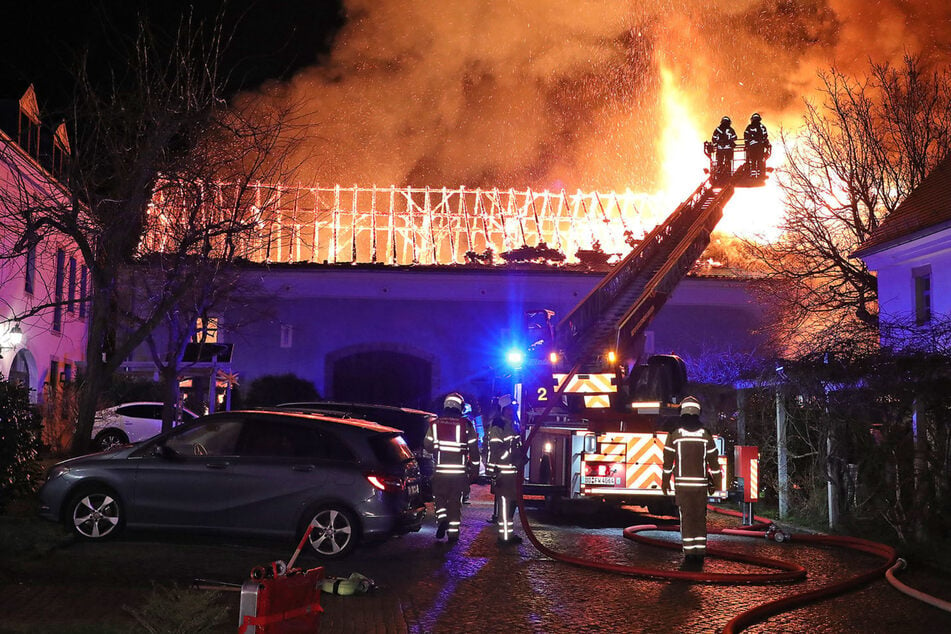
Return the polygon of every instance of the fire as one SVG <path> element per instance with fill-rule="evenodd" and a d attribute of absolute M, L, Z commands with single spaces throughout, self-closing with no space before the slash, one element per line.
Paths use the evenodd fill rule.
<path fill-rule="evenodd" d="M 661 98 L 664 126 L 661 136 L 660 150 L 663 156 L 664 191 L 674 200 L 683 200 L 696 188 L 702 179 L 703 169 L 707 164 L 703 151 L 703 142 L 707 137 L 693 119 L 692 111 L 685 93 L 676 84 L 674 75 L 668 68 L 661 68 L 662 92 Z"/>
<path fill-rule="evenodd" d="M 664 121 L 660 148 L 664 178 L 663 192 L 660 196 L 667 200 L 671 210 L 697 187 L 704 175 L 703 171 L 709 164 L 702 150 L 704 141 L 709 139 L 712 131 L 718 122 L 707 122 L 710 132 L 703 127 L 703 123 L 695 120 L 696 114 L 700 109 L 692 107 L 685 91 L 677 85 L 675 75 L 668 68 L 661 68 L 661 99 Z M 745 238 L 769 240 L 777 238 L 783 213 L 782 194 L 775 178 L 771 177 L 762 188 L 737 188 L 732 199 L 725 208 L 718 230 Z M 784 161 L 782 145 L 774 141 L 772 158 L 767 163 L 772 166 L 779 166 Z M 744 119 L 734 118 L 734 127 L 741 138 L 746 124 Z"/>

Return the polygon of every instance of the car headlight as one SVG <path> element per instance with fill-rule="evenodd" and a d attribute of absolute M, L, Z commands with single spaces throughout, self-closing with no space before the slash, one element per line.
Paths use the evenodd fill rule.
<path fill-rule="evenodd" d="M 63 465 L 56 465 L 51 467 L 47 474 L 46 480 L 49 481 L 60 477 L 66 474 L 70 471 L 70 467 Z"/>

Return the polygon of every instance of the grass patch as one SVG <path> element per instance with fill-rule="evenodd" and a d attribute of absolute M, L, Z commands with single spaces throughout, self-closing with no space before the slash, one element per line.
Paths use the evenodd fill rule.
<path fill-rule="evenodd" d="M 73 543 L 73 537 L 65 528 L 58 524 L 36 518 L 6 515 L 0 515 L 0 559 L 8 561 L 31 558 L 44 555 L 55 549 Z"/>
<path fill-rule="evenodd" d="M 152 593 L 141 607 L 123 606 L 123 609 L 134 617 L 142 631 L 151 634 L 209 634 L 218 630 L 229 618 L 229 610 L 221 604 L 221 594 L 217 592 L 200 591 L 175 585 L 167 586 L 154 585 Z"/>

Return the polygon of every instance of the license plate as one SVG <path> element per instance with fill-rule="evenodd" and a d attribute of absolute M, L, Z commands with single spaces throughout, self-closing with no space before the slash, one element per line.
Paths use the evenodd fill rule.
<path fill-rule="evenodd" d="M 418 485 L 408 485 L 407 490 L 409 495 L 418 495 L 419 493 L 419 489 Z"/>
<path fill-rule="evenodd" d="M 611 486 L 615 485 L 616 481 L 615 477 L 590 476 L 586 476 L 582 479 L 584 484 L 599 485 L 607 485 Z"/>

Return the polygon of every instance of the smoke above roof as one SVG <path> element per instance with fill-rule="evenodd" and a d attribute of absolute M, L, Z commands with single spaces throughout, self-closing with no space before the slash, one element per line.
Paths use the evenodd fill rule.
<path fill-rule="evenodd" d="M 450 186 L 649 191 L 658 186 L 658 146 L 663 117 L 661 73 L 667 73 L 690 106 L 688 125 L 712 130 L 723 114 L 730 114 L 738 128 L 757 110 L 772 129 L 797 125 L 803 98 L 814 89 L 817 71 L 834 66 L 847 72 L 864 73 L 870 61 L 898 61 L 906 54 L 921 54 L 929 63 L 946 64 L 951 56 L 951 5 L 945 0 L 909 3 L 899 0 L 631 1 L 503 0 L 345 0 L 347 20 L 328 57 L 285 82 L 272 82 L 240 98 L 244 105 L 291 107 L 307 138 L 294 159 L 301 165 L 294 179 L 302 184 Z"/>

